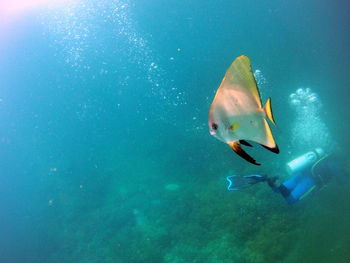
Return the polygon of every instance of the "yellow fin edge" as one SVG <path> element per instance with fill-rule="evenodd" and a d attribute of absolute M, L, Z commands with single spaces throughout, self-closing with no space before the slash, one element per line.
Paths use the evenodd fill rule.
<path fill-rule="evenodd" d="M 267 141 L 264 145 L 271 148 L 275 148 L 276 146 L 276 144 L 270 128 L 268 123 L 264 118 L 264 122 L 266 133 L 266 137 Z"/>
<path fill-rule="evenodd" d="M 264 111 L 269 120 L 275 125 L 276 125 L 273 115 L 273 113 L 271 107 L 271 98 L 268 98 L 268 99 L 264 107 Z"/>

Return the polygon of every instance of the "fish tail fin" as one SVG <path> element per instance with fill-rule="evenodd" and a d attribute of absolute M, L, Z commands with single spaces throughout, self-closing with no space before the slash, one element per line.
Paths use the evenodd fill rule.
<path fill-rule="evenodd" d="M 271 107 L 271 98 L 268 98 L 268 99 L 264 107 L 264 111 L 269 120 L 275 125 L 276 125 L 273 115 L 273 113 Z"/>

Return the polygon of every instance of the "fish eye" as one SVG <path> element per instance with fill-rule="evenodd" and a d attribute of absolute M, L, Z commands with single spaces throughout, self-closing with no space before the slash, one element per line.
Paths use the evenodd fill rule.
<path fill-rule="evenodd" d="M 212 125 L 211 126 L 213 130 L 217 130 L 218 129 L 218 125 L 216 123 L 212 123 Z"/>

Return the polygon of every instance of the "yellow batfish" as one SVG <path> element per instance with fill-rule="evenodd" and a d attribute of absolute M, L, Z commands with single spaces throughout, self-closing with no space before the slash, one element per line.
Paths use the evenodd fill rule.
<path fill-rule="evenodd" d="M 268 99 L 264 107 L 262 105 L 260 96 L 256 81 L 252 72 L 250 60 L 247 56 L 242 55 L 235 59 L 228 69 L 217 91 L 209 111 L 209 121 L 208 121 L 210 133 L 218 139 L 229 145 L 236 153 L 249 162 L 256 165 L 260 165 L 249 155 L 241 148 L 241 144 L 248 146 L 253 146 L 245 140 L 252 141 L 262 145 L 267 149 L 275 153 L 280 153 L 274 139 L 271 130 L 267 121 L 267 117 L 275 125 L 271 108 L 271 98 Z"/>

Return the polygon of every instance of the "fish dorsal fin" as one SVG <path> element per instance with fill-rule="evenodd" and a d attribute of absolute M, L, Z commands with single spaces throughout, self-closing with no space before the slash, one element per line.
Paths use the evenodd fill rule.
<path fill-rule="evenodd" d="M 256 159 L 254 159 L 244 151 L 241 147 L 239 142 L 237 141 L 231 141 L 233 142 L 229 142 L 228 144 L 232 149 L 233 150 L 241 157 L 251 163 L 258 166 L 261 165 L 254 160 Z"/>
<path fill-rule="evenodd" d="M 268 99 L 264 107 L 264 111 L 269 120 L 275 125 L 276 125 L 273 115 L 272 109 L 271 106 L 271 98 L 268 98 Z"/>
<path fill-rule="evenodd" d="M 250 59 L 246 56 L 242 55 L 235 59 L 226 72 L 225 76 L 219 88 L 219 89 L 233 89 L 231 88 L 239 89 L 246 93 L 251 94 L 256 102 L 261 109 L 262 106 L 260 96 L 255 78 L 252 71 Z"/>

